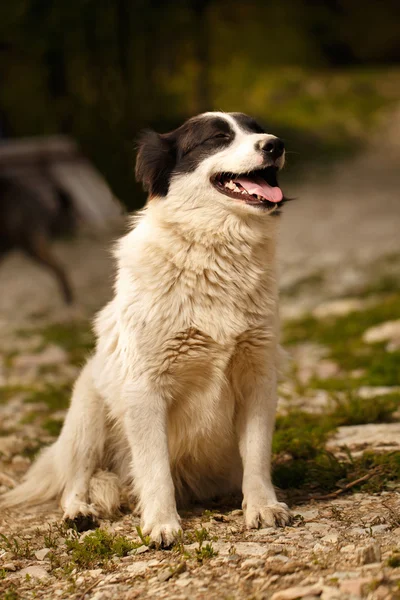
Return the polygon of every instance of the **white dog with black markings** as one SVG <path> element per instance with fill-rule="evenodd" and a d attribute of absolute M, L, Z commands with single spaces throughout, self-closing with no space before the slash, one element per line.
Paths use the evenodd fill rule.
<path fill-rule="evenodd" d="M 200 500 L 242 489 L 246 527 L 285 525 L 290 518 L 286 505 L 278 502 L 271 480 L 271 444 L 276 410 L 279 357 L 278 294 L 276 276 L 276 244 L 279 210 L 284 200 L 275 175 L 284 163 L 284 144 L 279 138 L 266 133 L 253 119 L 241 113 L 208 113 L 195 116 L 170 134 L 144 133 L 140 142 L 135 175 L 149 193 L 147 205 L 135 221 L 131 231 L 119 241 L 115 253 L 118 265 L 114 298 L 95 319 L 96 349 L 76 382 L 68 415 L 58 440 L 42 452 L 22 483 L 3 497 L 2 506 L 40 503 L 60 496 L 65 519 L 78 521 L 112 514 L 119 507 L 121 486 L 128 486 L 141 511 L 142 531 L 158 544 L 171 545 L 181 528 L 176 502 Z"/>

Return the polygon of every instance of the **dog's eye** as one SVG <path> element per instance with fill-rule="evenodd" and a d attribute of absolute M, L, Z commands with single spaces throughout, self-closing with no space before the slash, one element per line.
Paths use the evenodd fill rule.
<path fill-rule="evenodd" d="M 228 139 L 230 137 L 229 134 L 223 133 L 219 133 L 212 137 L 215 139 Z"/>

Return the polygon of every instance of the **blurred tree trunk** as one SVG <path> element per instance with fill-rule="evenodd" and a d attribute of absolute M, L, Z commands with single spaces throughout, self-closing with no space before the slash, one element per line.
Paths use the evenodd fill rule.
<path fill-rule="evenodd" d="M 211 64 L 210 57 L 210 50 L 208 9 L 212 0 L 194 0 L 193 5 L 193 11 L 195 20 L 193 29 L 194 51 L 198 70 L 196 82 L 195 97 L 195 102 L 196 112 L 199 113 L 212 109 L 212 103 L 210 85 L 210 72 Z"/>

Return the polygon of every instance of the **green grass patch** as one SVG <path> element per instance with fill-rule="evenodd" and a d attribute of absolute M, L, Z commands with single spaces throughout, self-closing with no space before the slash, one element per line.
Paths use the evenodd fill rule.
<path fill-rule="evenodd" d="M 47 384 L 45 388 L 31 391 L 25 399 L 25 403 L 45 403 L 50 411 L 52 412 L 68 408 L 71 394 L 71 388 L 68 384 L 53 385 Z"/>
<path fill-rule="evenodd" d="M 80 540 L 76 538 L 66 540 L 66 545 L 72 561 L 77 567 L 86 569 L 105 565 L 110 559 L 116 556 L 121 557 L 127 556 L 131 551 L 142 545 L 142 542 L 138 543 L 134 542 L 123 536 L 113 534 L 101 529 L 97 529 Z"/>
<path fill-rule="evenodd" d="M 292 411 L 289 415 L 277 417 L 276 424 L 275 433 L 273 441 L 273 451 L 275 454 L 284 453 L 288 453 L 295 459 L 309 459 L 315 457 L 318 452 L 324 447 L 328 434 L 336 429 L 336 422 L 329 417 L 323 417 L 300 411 Z"/>
<path fill-rule="evenodd" d="M 24 336 L 30 336 L 36 334 L 40 335 L 45 343 L 50 343 L 61 347 L 67 352 L 70 363 L 77 366 L 81 366 L 85 361 L 87 357 L 94 348 L 94 336 L 89 324 L 86 320 L 81 322 L 57 323 L 51 324 L 43 328 L 24 330 L 19 330 L 19 335 Z"/>
<path fill-rule="evenodd" d="M 362 400 L 352 397 L 342 401 L 329 413 L 323 416 L 299 411 L 294 411 L 285 416 L 278 416 L 273 442 L 274 463 L 273 470 L 273 481 L 279 488 L 292 491 L 299 490 L 306 494 L 323 494 L 337 490 L 360 478 L 367 477 L 354 487 L 354 489 L 368 489 L 372 491 L 382 491 L 389 481 L 400 481 L 400 452 L 393 452 L 385 454 L 375 454 L 367 451 L 361 457 L 353 458 L 349 452 L 345 459 L 337 457 L 325 449 L 327 439 L 339 425 L 349 425 L 390 420 L 400 401 L 398 396 Z"/>
<path fill-rule="evenodd" d="M 4 404 L 10 400 L 15 396 L 16 396 L 21 393 L 26 393 L 28 389 L 22 386 L 0 386 L 0 404 Z"/>
<path fill-rule="evenodd" d="M 388 558 L 387 563 L 388 566 L 394 568 L 400 567 L 400 550 L 398 551 L 396 551 Z"/>
<path fill-rule="evenodd" d="M 328 347 L 329 351 L 329 357 L 337 362 L 341 368 L 346 372 L 362 368 L 366 373 L 351 381 L 348 376 L 334 380 L 328 380 L 320 382 L 323 389 L 347 389 L 362 385 L 379 386 L 400 385 L 400 351 L 387 352 L 384 343 L 368 344 L 363 342 L 362 335 L 370 327 L 377 325 L 386 321 L 400 318 L 400 293 L 383 296 L 376 305 L 368 307 L 361 311 L 355 311 L 341 317 L 328 317 L 324 319 L 317 319 L 311 316 L 287 323 L 284 329 L 284 341 L 289 345 L 309 341 Z"/>
<path fill-rule="evenodd" d="M 64 421 L 60 419 L 59 419 L 47 418 L 42 425 L 42 428 L 46 430 L 51 436 L 56 437 L 60 434 Z"/>
<path fill-rule="evenodd" d="M 359 398 L 355 395 L 342 399 L 337 400 L 337 406 L 332 417 L 338 425 L 352 425 L 389 422 L 393 421 L 393 414 L 400 408 L 400 393 L 394 393 L 366 399 Z"/>

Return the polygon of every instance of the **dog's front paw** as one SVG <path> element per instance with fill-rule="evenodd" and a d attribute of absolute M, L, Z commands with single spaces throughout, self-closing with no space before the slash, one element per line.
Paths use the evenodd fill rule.
<path fill-rule="evenodd" d="M 291 517 L 290 512 L 286 504 L 279 502 L 271 504 L 266 503 L 254 504 L 249 503 L 244 510 L 246 526 L 249 529 L 256 529 L 260 527 L 269 527 L 284 526 L 290 523 Z"/>
<path fill-rule="evenodd" d="M 72 502 L 65 506 L 63 518 L 64 521 L 69 528 L 75 529 L 79 532 L 97 528 L 99 525 L 97 520 L 98 514 L 97 510 L 92 504 L 88 504 L 84 502 L 79 502 Z"/>
<path fill-rule="evenodd" d="M 181 535 L 182 531 L 180 523 L 178 519 L 174 518 L 167 521 L 162 520 L 158 523 L 144 524 L 142 530 L 144 535 L 149 535 L 152 543 L 166 548 L 170 547 L 177 539 Z"/>

